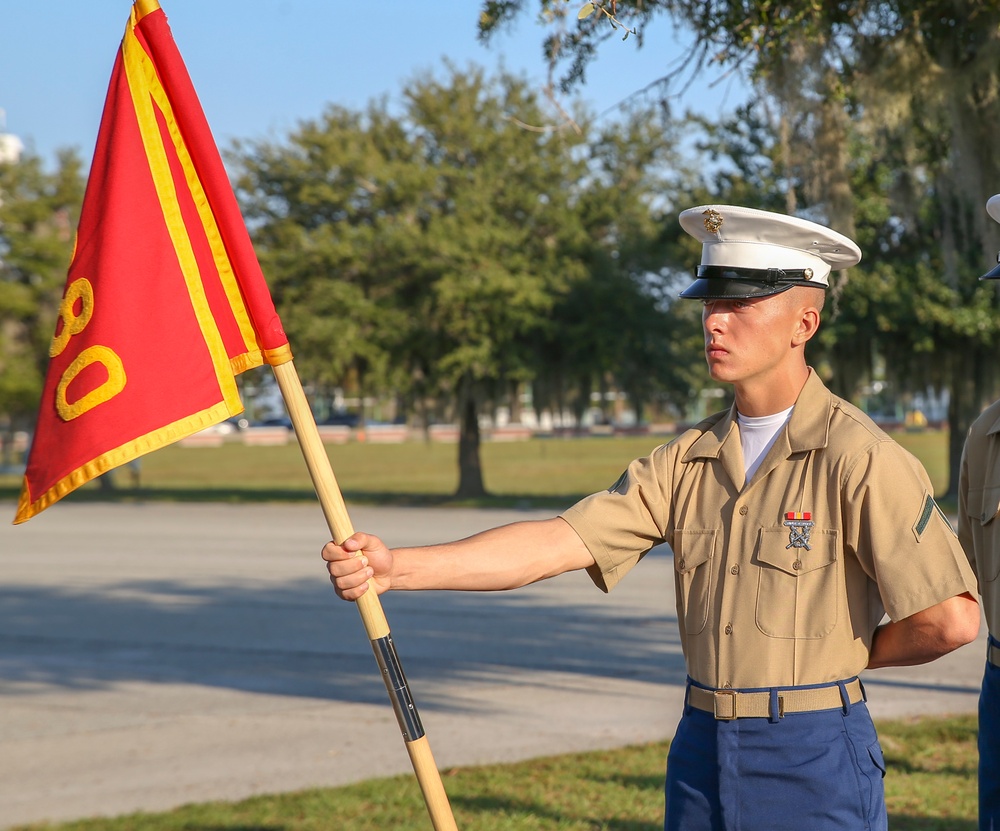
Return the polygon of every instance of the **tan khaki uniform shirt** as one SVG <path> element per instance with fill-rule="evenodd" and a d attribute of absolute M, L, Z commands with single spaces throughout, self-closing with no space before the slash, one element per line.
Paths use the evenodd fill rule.
<path fill-rule="evenodd" d="M 1000 400 L 985 410 L 973 424 L 967 437 L 962 459 L 959 489 L 959 537 L 977 577 L 989 631 L 995 638 L 1000 637 Z"/>
<path fill-rule="evenodd" d="M 866 667 L 874 629 L 886 613 L 896 621 L 956 595 L 975 591 L 975 578 L 951 525 L 934 502 L 928 477 L 919 463 L 856 408 L 831 394 L 812 371 L 785 428 L 751 480 L 745 484 L 741 444 L 734 410 L 715 415 L 630 466 L 613 488 L 582 500 L 563 514 L 596 558 L 590 577 L 608 591 L 655 545 L 665 540 L 674 552 L 676 604 L 688 674 L 696 681 L 713 688 L 746 688 L 816 684 L 854 677 Z"/>

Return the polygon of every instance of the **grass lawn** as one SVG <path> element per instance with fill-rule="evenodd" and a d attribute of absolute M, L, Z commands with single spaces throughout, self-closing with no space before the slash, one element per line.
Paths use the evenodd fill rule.
<path fill-rule="evenodd" d="M 669 436 L 639 437 L 553 438 L 514 442 L 485 442 L 481 447 L 484 481 L 490 496 L 476 504 L 490 506 L 527 505 L 562 509 L 586 494 L 609 487 L 632 458 L 643 456 Z M 184 447 L 174 444 L 141 458 L 142 498 L 243 501 L 311 500 L 315 497 L 299 447 L 294 439 L 284 446 L 246 446 L 235 440 L 218 447 Z M 326 445 L 332 467 L 347 502 L 431 504 L 449 502 L 458 482 L 456 444 L 411 441 L 401 444 L 352 443 Z M 947 487 L 947 432 L 924 431 L 893 436 L 923 462 L 938 495 Z M 120 471 L 113 474 L 119 483 L 118 494 L 108 494 L 92 483 L 65 499 L 129 498 L 128 477 Z M 0 474 L 0 498 L 15 498 L 20 488 L 20 477 Z"/>
<path fill-rule="evenodd" d="M 663 819 L 663 775 L 668 743 L 658 743 L 615 750 L 557 756 L 513 764 L 443 770 L 442 779 L 460 831 L 661 831 Z M 216 802 L 183 807 L 169 812 L 29 827 L 62 831 L 329 831 L 429 831 L 431 826 L 415 776 L 409 775 L 340 787 L 258 797 L 234 803 Z M 885 783 L 890 827 L 895 831 L 976 831 L 976 719 L 972 716 L 883 722 L 878 726 L 889 770 Z"/>

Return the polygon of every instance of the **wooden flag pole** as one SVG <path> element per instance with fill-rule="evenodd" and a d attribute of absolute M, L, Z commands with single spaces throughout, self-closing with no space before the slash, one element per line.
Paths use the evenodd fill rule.
<path fill-rule="evenodd" d="M 435 831 L 457 831 L 450 805 L 394 648 L 389 627 L 375 589 L 369 589 L 356 602 L 393 706 L 405 743 Z M 334 541 L 340 544 L 354 533 L 345 504 L 293 363 L 289 361 L 272 367 Z"/>

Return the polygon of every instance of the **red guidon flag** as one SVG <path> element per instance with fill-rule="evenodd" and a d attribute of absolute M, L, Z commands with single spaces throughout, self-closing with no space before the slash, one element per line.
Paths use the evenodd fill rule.
<path fill-rule="evenodd" d="M 292 356 L 219 153 L 165 17 L 156 0 L 135 0 L 112 74 L 83 205 L 73 256 L 50 350 L 50 361 L 15 522 L 22 523 L 99 474 L 243 411 L 234 376 L 257 365 L 286 363 Z"/>

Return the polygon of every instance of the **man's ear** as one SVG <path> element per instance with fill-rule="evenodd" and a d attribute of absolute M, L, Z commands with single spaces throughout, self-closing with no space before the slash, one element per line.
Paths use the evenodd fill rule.
<path fill-rule="evenodd" d="M 793 345 L 797 346 L 804 344 L 812 338 L 816 333 L 820 325 L 820 311 L 811 305 L 799 308 L 796 327 L 793 333 Z"/>

